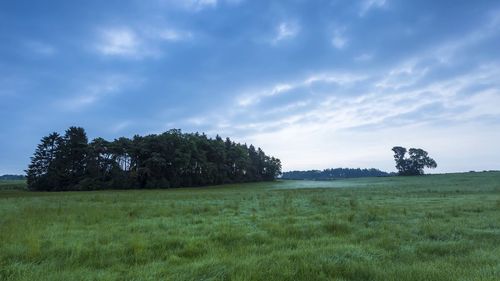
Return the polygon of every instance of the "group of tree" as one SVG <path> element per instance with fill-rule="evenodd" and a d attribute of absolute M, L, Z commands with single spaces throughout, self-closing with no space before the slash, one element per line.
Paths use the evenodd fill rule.
<path fill-rule="evenodd" d="M 295 171 L 289 171 L 282 174 L 282 179 L 293 180 L 330 180 L 348 178 L 373 177 L 382 177 L 395 175 L 395 173 L 389 173 L 376 169 L 365 169 L 338 168 L 334 169 L 317 170 Z M 424 173 L 424 168 L 436 168 L 437 164 L 435 160 L 428 156 L 428 154 L 424 149 L 411 148 L 408 150 L 403 147 L 397 146 L 392 148 L 396 165 L 398 171 L 398 175 L 404 176 L 423 175 Z"/>
<path fill-rule="evenodd" d="M 55 132 L 43 137 L 38 145 L 27 170 L 27 183 L 30 190 L 60 191 L 67 190 L 87 190 L 117 188 L 164 188 L 212 185 L 216 184 L 274 180 L 281 172 L 281 164 L 279 159 L 267 155 L 259 148 L 233 142 L 227 137 L 224 141 L 221 137 L 209 138 L 205 134 L 193 133 L 183 133 L 176 128 L 161 134 L 155 134 L 143 136 L 135 135 L 132 139 L 123 137 L 110 141 L 98 137 L 89 143 L 85 130 L 80 127 L 70 127 L 63 136 Z"/>
<path fill-rule="evenodd" d="M 349 178 L 370 177 L 377 177 L 390 176 L 391 174 L 382 171 L 377 169 L 364 169 L 356 168 L 358 169 L 346 168 L 337 168 L 333 169 L 316 170 L 298 171 L 294 171 L 284 172 L 282 175 L 282 179 L 299 180 L 328 180 Z"/>
<path fill-rule="evenodd" d="M 27 178 L 23 175 L 17 175 L 5 174 L 0 176 L 0 180 L 24 180 Z"/>
<path fill-rule="evenodd" d="M 424 168 L 436 168 L 437 164 L 435 160 L 428 156 L 428 154 L 425 150 L 421 149 L 411 148 L 407 151 L 404 147 L 397 146 L 392 148 L 392 150 L 394 153 L 394 158 L 396 163 L 396 167 L 399 175 L 405 176 L 420 175 L 424 175 Z"/>

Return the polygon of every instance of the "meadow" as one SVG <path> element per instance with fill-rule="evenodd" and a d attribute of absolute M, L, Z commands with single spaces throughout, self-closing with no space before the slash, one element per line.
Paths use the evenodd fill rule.
<path fill-rule="evenodd" d="M 24 180 L 0 180 L 0 191 L 5 190 L 21 190 L 26 188 L 26 184 Z"/>
<path fill-rule="evenodd" d="M 83 192 L 30 192 L 18 189 L 23 185 L 0 184 L 0 280 L 290 280 L 359 280 L 500 281 L 500 172 L 486 172 L 412 177 L 365 178 L 324 182 L 304 181 L 281 181 L 208 187 L 159 190 L 126 190 Z"/>

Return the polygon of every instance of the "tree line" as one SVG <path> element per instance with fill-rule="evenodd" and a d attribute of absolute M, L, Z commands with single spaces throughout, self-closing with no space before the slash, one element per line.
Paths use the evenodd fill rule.
<path fill-rule="evenodd" d="M 404 147 L 396 146 L 391 149 L 394 153 L 394 159 L 396 163 L 397 174 L 395 173 L 388 173 L 374 168 L 368 169 L 360 169 L 342 168 L 318 170 L 295 171 L 283 172 L 281 179 L 298 180 L 329 180 L 347 178 L 372 177 L 380 177 L 397 175 L 404 176 L 413 176 L 424 175 L 424 169 L 429 168 L 433 169 L 437 167 L 436 161 L 429 156 L 427 151 L 419 148 L 413 148 L 407 149 Z"/>
<path fill-rule="evenodd" d="M 28 189 L 33 190 L 58 191 L 69 190 L 88 190 L 118 188 L 169 188 L 260 181 L 271 181 L 281 174 L 281 163 L 279 159 L 266 155 L 262 149 L 233 142 L 228 137 L 224 140 L 218 135 L 213 139 L 198 133 L 183 133 L 176 128 L 161 134 L 154 134 L 143 136 L 136 135 L 132 138 L 121 137 L 112 141 L 108 141 L 102 138 L 96 138 L 89 142 L 85 130 L 80 127 L 69 127 L 63 136 L 55 132 L 43 137 L 37 147 L 26 172 Z"/>
<path fill-rule="evenodd" d="M 374 168 L 368 169 L 364 169 L 356 168 L 358 169 L 348 168 L 335 168 L 333 169 L 316 170 L 298 171 L 294 171 L 284 172 L 282 175 L 282 179 L 310 180 L 329 180 L 347 178 L 372 177 L 390 176 L 391 174 L 382 171 Z"/>
<path fill-rule="evenodd" d="M 0 180 L 24 180 L 27 178 L 23 175 L 16 175 L 6 174 L 4 175 L 0 175 Z"/>

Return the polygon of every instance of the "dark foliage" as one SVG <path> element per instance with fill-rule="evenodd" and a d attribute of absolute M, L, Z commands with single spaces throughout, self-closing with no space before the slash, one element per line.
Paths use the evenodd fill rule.
<path fill-rule="evenodd" d="M 96 138 L 89 143 L 84 128 L 70 127 L 62 137 L 57 132 L 44 137 L 38 145 L 27 171 L 28 189 L 53 191 L 68 190 L 86 190 L 116 188 L 161 188 L 212 185 L 216 184 L 274 180 L 281 172 L 281 164 L 279 159 L 268 156 L 259 148 L 233 142 L 228 138 L 224 140 L 218 136 L 214 139 L 208 137 L 204 134 L 188 134 L 176 129 L 170 130 L 160 135 L 135 136 L 131 139 L 122 137 L 113 141 L 107 141 L 101 138 Z"/>
<path fill-rule="evenodd" d="M 416 175 L 424 175 L 424 168 L 436 168 L 437 164 L 435 160 L 429 157 L 427 152 L 421 149 L 410 148 L 409 151 L 403 147 L 396 146 L 391 149 L 394 153 L 394 157 L 399 175 L 407 176 Z M 407 151 L 409 156 L 410 157 L 406 157 Z"/>
<path fill-rule="evenodd" d="M 347 178 L 372 177 L 390 176 L 391 174 L 381 171 L 377 169 L 364 169 L 356 168 L 358 169 L 344 168 L 338 168 L 334 169 L 317 170 L 299 171 L 294 171 L 284 172 L 282 175 L 282 179 L 312 180 L 327 180 Z"/>

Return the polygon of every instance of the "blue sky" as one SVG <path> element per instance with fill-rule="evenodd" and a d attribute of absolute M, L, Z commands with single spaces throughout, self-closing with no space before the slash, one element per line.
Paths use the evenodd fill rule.
<path fill-rule="evenodd" d="M 433 172 L 447 172 L 492 169 L 500 169 L 500 3 L 496 1 L 316 0 L 261 1 L 237 0 L 26 1 L 0 1 L 0 153 L 0 173 L 21 173 L 26 167 L 39 139 L 53 131 L 62 132 L 71 125 L 84 126 L 90 138 L 101 136 L 108 139 L 137 134 L 160 133 L 171 128 L 179 128 L 187 132 L 199 131 L 261 146 L 265 152 L 281 158 L 284 170 L 338 167 L 372 167 L 394 171 L 391 146 L 399 145 L 425 148 L 440 166 Z"/>

